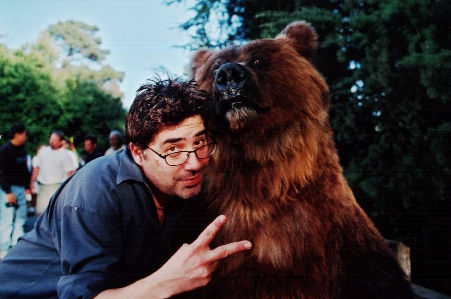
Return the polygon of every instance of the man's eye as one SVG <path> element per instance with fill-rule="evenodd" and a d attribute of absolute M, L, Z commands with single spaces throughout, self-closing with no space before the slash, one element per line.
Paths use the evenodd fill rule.
<path fill-rule="evenodd" d="M 196 140 L 194 143 L 194 147 L 196 147 L 197 148 L 202 146 L 206 144 L 206 140 L 204 139 L 198 139 L 200 140 Z"/>
<path fill-rule="evenodd" d="M 176 146 L 172 146 L 168 148 L 166 152 L 168 153 L 172 153 L 180 151 L 178 150 L 180 149 Z"/>

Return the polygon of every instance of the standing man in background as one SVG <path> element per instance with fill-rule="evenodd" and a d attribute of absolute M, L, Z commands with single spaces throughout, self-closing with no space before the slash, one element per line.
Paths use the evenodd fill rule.
<path fill-rule="evenodd" d="M 40 185 L 37 201 L 36 208 L 38 216 L 44 211 L 47 206 L 52 195 L 65 180 L 77 170 L 78 166 L 73 161 L 68 150 L 62 147 L 62 141 L 64 136 L 61 131 L 55 131 L 50 134 L 49 143 L 50 146 L 46 147 L 39 151 L 36 160 L 36 166 L 33 170 L 30 187 L 34 193 L 34 184 L 37 179 Z"/>
<path fill-rule="evenodd" d="M 97 150 L 97 137 L 92 135 L 87 135 L 84 142 L 84 147 L 85 151 L 82 154 L 83 165 L 85 165 L 91 161 L 102 156 L 103 156 L 103 154 Z"/>
<path fill-rule="evenodd" d="M 112 130 L 110 133 L 109 138 L 110 146 L 105 153 L 105 156 L 111 154 L 113 154 L 121 150 L 126 146 L 123 145 L 123 141 L 122 134 L 117 130 Z"/>
<path fill-rule="evenodd" d="M 25 145 L 27 138 L 26 129 L 24 125 L 20 124 L 15 124 L 9 129 L 8 136 L 11 140 L 0 148 L 0 260 L 4 257 L 10 248 L 16 244 L 18 239 L 24 232 L 23 228 L 26 220 L 27 214 L 26 193 L 29 194 L 30 178 L 30 173 L 27 166 L 28 156 L 25 149 Z"/>

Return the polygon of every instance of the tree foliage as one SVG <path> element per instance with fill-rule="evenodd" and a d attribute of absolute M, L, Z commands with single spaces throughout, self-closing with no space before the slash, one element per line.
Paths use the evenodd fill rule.
<path fill-rule="evenodd" d="M 98 147 L 105 149 L 109 146 L 109 134 L 111 129 L 118 128 L 124 131 L 125 112 L 122 106 L 120 98 L 113 97 L 97 87 L 95 82 L 81 79 L 79 77 L 67 79 L 62 102 L 63 112 L 58 123 L 59 127 L 65 128 L 66 133 L 74 136 L 75 140 L 83 141 L 86 135 L 91 134 L 99 136 Z"/>
<path fill-rule="evenodd" d="M 29 143 L 33 148 L 38 142 L 47 142 L 50 131 L 58 120 L 61 113 L 62 109 L 57 99 L 58 93 L 51 80 L 50 76 L 44 72 L 34 63 L 19 53 L 15 54 L 11 53 L 4 47 L 0 47 L 0 104 L 1 108 L 0 119 L 0 124 L 2 135 L 2 141 L 6 139 L 6 133 L 9 127 L 13 124 L 19 122 L 23 123 L 27 128 L 29 139 Z"/>
<path fill-rule="evenodd" d="M 24 46 L 19 50 L 10 50 L 0 44 L 0 104 L 2 108 L 0 112 L 0 131 L 2 135 L 1 144 L 6 140 L 6 132 L 13 123 L 21 122 L 26 125 L 29 138 L 26 146 L 31 154 L 39 144 L 48 144 L 49 133 L 54 130 L 62 130 L 66 135 L 75 137 L 76 146 L 81 149 L 83 145 L 84 137 L 88 134 L 93 134 L 99 137 L 98 147 L 104 149 L 109 145 L 108 136 L 111 129 L 124 130 L 125 111 L 120 100 L 121 93 L 117 84 L 123 77 L 123 73 L 117 71 L 109 65 L 104 65 L 100 62 L 109 51 L 100 49 L 100 39 L 94 37 L 97 27 L 74 21 L 70 21 L 50 26 L 48 30 L 42 33 L 35 42 Z M 69 59 L 64 63 L 59 63 L 76 52 L 83 56 L 82 60 L 75 63 Z M 97 67 L 92 67 L 91 63 L 96 63 Z M 73 50 L 66 50 L 69 46 Z"/>
<path fill-rule="evenodd" d="M 102 64 L 109 51 L 101 48 L 101 39 L 96 36 L 99 29 L 95 26 L 92 26 L 79 21 L 66 21 L 51 25 L 46 30 L 41 33 L 36 42 L 26 46 L 22 49 L 28 54 L 39 57 L 52 68 L 52 74 L 54 79 L 61 88 L 65 85 L 65 81 L 69 78 L 79 76 L 90 81 L 95 81 L 100 88 L 116 97 L 122 96 L 119 86 L 124 77 L 124 73 L 116 70 L 108 64 Z"/>
<path fill-rule="evenodd" d="M 110 51 L 100 48 L 101 40 L 100 38 L 95 36 L 99 29 L 97 26 L 92 26 L 83 22 L 70 20 L 69 21 L 61 22 L 61 21 L 56 24 L 50 25 L 47 32 L 58 42 L 59 42 L 64 51 L 66 58 L 75 59 L 78 54 L 93 61 L 102 61 Z"/>
<path fill-rule="evenodd" d="M 265 0 L 200 0 L 195 5 L 196 15 L 181 27 L 197 34 L 193 35 L 197 45 L 220 47 L 262 37 L 274 37 L 285 25 L 294 20 L 304 19 L 312 23 L 319 35 L 319 47 L 315 63 L 331 87 L 331 99 L 330 118 L 344 171 L 359 202 L 372 218 L 385 237 L 405 241 L 412 249 L 412 262 L 413 280 L 427 286 L 451 293 L 451 263 L 449 256 L 451 245 L 451 105 L 449 82 L 451 75 L 451 39 L 449 33 L 451 26 L 451 3 L 444 1 L 420 0 L 395 1 L 383 0 L 322 0 L 318 1 L 282 0 L 275 1 Z M 213 15 L 223 18 L 215 21 L 229 34 L 213 42 L 214 37 L 205 30 Z M 226 14 L 212 13 L 213 8 Z"/>

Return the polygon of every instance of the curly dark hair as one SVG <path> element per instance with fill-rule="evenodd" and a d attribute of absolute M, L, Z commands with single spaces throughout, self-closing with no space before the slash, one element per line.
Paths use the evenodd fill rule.
<path fill-rule="evenodd" d="M 185 82 L 178 79 L 169 79 L 163 80 L 158 78 L 149 81 L 138 89 L 135 99 L 131 106 L 126 118 L 126 136 L 127 142 L 131 142 L 141 149 L 145 149 L 159 131 L 166 126 L 175 125 L 181 122 L 188 117 L 196 115 L 200 115 L 205 122 L 208 104 L 210 101 L 209 95 L 204 91 L 198 89 L 194 81 L 189 81 Z"/>

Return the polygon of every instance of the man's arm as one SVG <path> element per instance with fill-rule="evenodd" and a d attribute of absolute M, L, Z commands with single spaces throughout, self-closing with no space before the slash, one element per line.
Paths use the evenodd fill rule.
<path fill-rule="evenodd" d="M 32 174 L 30 182 L 30 190 L 32 193 L 36 193 L 35 184 L 36 181 L 39 174 L 40 168 L 38 167 L 33 167 Z"/>
<path fill-rule="evenodd" d="M 214 220 L 199 236 L 193 243 L 184 245 L 158 270 L 152 274 L 123 288 L 106 290 L 94 297 L 98 299 L 105 298 L 168 298 L 174 295 L 185 292 L 190 291 L 208 284 L 217 265 L 217 261 L 237 252 L 250 249 L 253 245 L 248 241 L 241 241 L 223 245 L 211 250 L 209 245 L 219 230 L 226 221 L 226 217 L 222 215 Z"/>
<path fill-rule="evenodd" d="M 66 150 L 65 153 L 67 154 L 67 158 L 63 161 L 64 165 L 64 169 L 66 173 L 66 177 L 69 177 L 74 174 L 77 170 L 78 166 L 75 162 L 71 155 L 73 154 L 68 150 Z"/>

